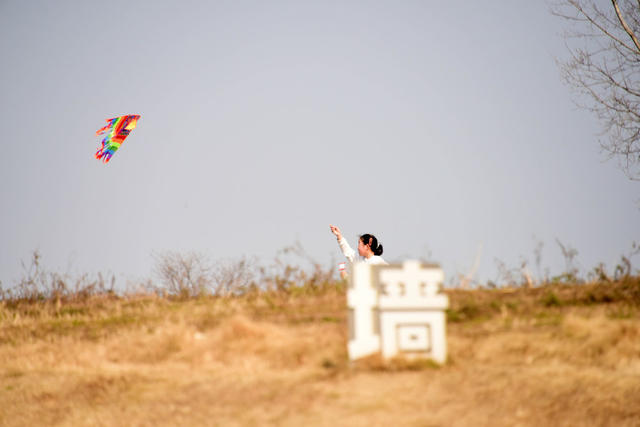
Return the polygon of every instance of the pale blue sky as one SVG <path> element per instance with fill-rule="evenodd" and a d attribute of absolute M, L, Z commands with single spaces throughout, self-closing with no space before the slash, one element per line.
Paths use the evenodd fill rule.
<path fill-rule="evenodd" d="M 602 261 L 611 266 L 640 238 L 639 182 L 630 182 L 613 161 L 605 162 L 598 143 L 599 123 L 586 111 L 577 109 L 553 59 L 566 57 L 561 21 L 551 15 L 545 2 L 321 1 L 221 1 L 153 2 L 27 1 L 0 1 L 0 123 L 5 140 L 0 165 L 2 216 L 0 228 L 0 279 L 5 287 L 15 282 L 34 248 L 39 250 L 48 269 L 82 273 L 113 272 L 119 283 L 152 276 L 153 251 L 202 251 L 213 259 L 255 256 L 268 263 L 278 250 L 297 241 L 322 264 L 341 259 L 328 224 L 338 224 L 355 248 L 357 234 L 374 233 L 382 241 L 388 261 L 427 257 L 442 264 L 449 279 L 470 269 L 479 245 L 483 248 L 477 279 L 496 279 L 495 258 L 515 267 L 523 256 L 533 262 L 536 239 L 545 243 L 541 265 L 557 275 L 565 265 L 555 238 L 577 249 L 583 272 Z M 139 124 L 107 166 L 92 158 L 101 138 L 93 136 L 108 117 L 140 113 Z"/>

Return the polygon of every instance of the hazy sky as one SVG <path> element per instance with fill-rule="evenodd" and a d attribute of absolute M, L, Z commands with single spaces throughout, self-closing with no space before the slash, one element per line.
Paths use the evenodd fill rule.
<path fill-rule="evenodd" d="M 152 276 L 154 251 L 200 251 L 215 260 L 255 256 L 268 263 L 280 249 L 297 241 L 323 265 L 342 259 L 328 224 L 338 224 L 355 248 L 357 235 L 372 232 L 383 242 L 387 261 L 424 257 L 442 263 L 448 280 L 469 270 L 482 246 L 478 280 L 496 279 L 496 259 L 513 268 L 526 257 L 535 275 L 534 249 L 538 240 L 544 243 L 541 266 L 559 274 L 565 265 L 557 240 L 576 249 L 583 272 L 602 261 L 611 266 L 640 239 L 640 183 L 629 181 L 613 161 L 606 162 L 598 143 L 600 125 L 590 113 L 576 108 L 554 60 L 566 57 L 561 22 L 543 1 L 239 1 L 121 2 L 1 0 L 0 7 L 0 123 L 4 139 L 0 165 L 2 216 L 0 223 L 0 280 L 6 288 L 16 281 L 34 249 L 41 251 L 43 264 L 52 271 L 79 273 L 112 272 L 120 283 Z M 93 157 L 101 138 L 94 135 L 108 117 L 140 113 L 138 126 L 106 166 Z"/>

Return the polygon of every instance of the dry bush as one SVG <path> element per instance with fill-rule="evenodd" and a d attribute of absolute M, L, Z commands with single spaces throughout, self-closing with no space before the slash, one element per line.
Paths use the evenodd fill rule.
<path fill-rule="evenodd" d="M 321 293 L 344 282 L 336 280 L 332 262 L 326 268 L 314 261 L 298 241 L 292 245 L 284 248 L 278 252 L 273 263 L 260 269 L 262 289 L 274 292 L 283 292 L 299 294 L 310 294 Z"/>
<path fill-rule="evenodd" d="M 156 260 L 156 273 L 162 283 L 169 293 L 185 298 L 196 297 L 208 293 L 212 286 L 212 267 L 210 262 L 206 256 L 202 254 L 194 252 L 183 254 L 176 252 L 170 251 L 163 253 L 153 255 Z"/>
<path fill-rule="evenodd" d="M 83 301 L 93 296 L 100 295 L 115 295 L 115 276 L 111 275 L 107 278 L 100 272 L 95 277 L 85 274 L 74 277 L 69 274 L 62 274 L 48 271 L 41 265 L 41 254 L 37 250 L 32 253 L 31 263 L 28 267 L 23 264 L 23 277 L 12 287 L 5 289 L 0 287 L 0 300 L 10 303 L 15 303 L 20 301 L 37 302 L 52 300 L 58 303 L 64 302 Z"/>
<path fill-rule="evenodd" d="M 242 257 L 236 260 L 219 261 L 214 269 L 213 278 L 215 285 L 214 294 L 224 297 L 234 295 L 241 295 L 252 290 L 256 287 L 255 281 L 257 273 L 256 259 L 252 258 Z"/>
<path fill-rule="evenodd" d="M 494 259 L 497 271 L 497 277 L 487 282 L 486 287 L 492 288 L 503 287 L 501 288 L 542 286 L 552 284 L 579 284 L 601 282 L 614 282 L 635 277 L 640 275 L 640 269 L 633 269 L 632 260 L 640 254 L 640 244 L 632 241 L 631 248 L 621 255 L 619 260 L 613 268 L 613 273 L 608 272 L 605 263 L 600 263 L 589 271 L 582 273 L 578 259 L 578 251 L 574 248 L 567 244 L 563 244 L 560 240 L 555 239 L 564 260 L 565 266 L 563 271 L 553 276 L 549 276 L 549 268 L 545 269 L 544 276 L 541 267 L 543 242 L 537 240 L 534 250 L 534 257 L 538 278 L 534 277 L 529 270 L 529 260 L 521 255 L 518 266 L 510 267 L 504 262 L 498 259 Z"/>
<path fill-rule="evenodd" d="M 153 255 L 156 260 L 155 271 L 163 287 L 169 294 L 185 298 L 199 297 L 207 295 L 214 295 L 223 297 L 244 295 L 250 293 L 268 291 L 273 292 L 312 293 L 336 286 L 333 267 L 326 268 L 312 260 L 299 243 L 280 250 L 270 265 L 261 265 L 256 258 L 242 257 L 235 259 L 221 259 L 213 262 L 204 254 L 195 252 L 185 253 L 168 252 Z"/>

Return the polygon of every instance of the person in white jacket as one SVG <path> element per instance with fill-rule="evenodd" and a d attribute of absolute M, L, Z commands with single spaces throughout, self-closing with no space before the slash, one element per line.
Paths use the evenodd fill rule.
<path fill-rule="evenodd" d="M 380 256 L 383 252 L 383 246 L 378 241 L 376 237 L 370 234 L 364 234 L 360 236 L 358 243 L 358 253 L 361 258 L 357 259 L 355 251 L 349 246 L 348 242 L 344 239 L 340 230 L 337 226 L 330 225 L 331 232 L 336 236 L 339 245 L 342 252 L 351 263 L 360 261 L 370 264 L 389 264 Z"/>

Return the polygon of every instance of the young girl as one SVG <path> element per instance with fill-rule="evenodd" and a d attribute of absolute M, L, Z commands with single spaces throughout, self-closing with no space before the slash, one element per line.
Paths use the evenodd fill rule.
<path fill-rule="evenodd" d="M 370 264 L 389 264 L 380 256 L 383 252 L 383 247 L 373 235 L 369 234 L 365 234 L 360 237 L 358 243 L 358 254 L 362 257 L 360 261 Z M 343 237 L 340 229 L 336 226 L 330 225 L 331 232 L 337 237 L 338 243 L 342 252 L 349 261 L 352 262 L 357 261 L 355 252 Z"/>

